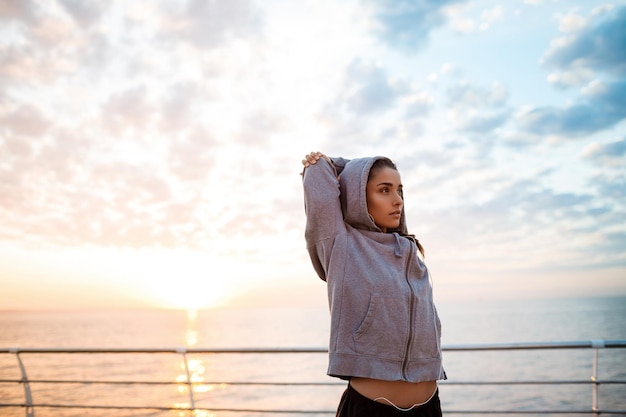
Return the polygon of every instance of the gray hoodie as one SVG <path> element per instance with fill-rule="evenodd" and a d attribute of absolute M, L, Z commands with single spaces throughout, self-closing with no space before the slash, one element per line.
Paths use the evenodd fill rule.
<path fill-rule="evenodd" d="M 307 247 L 315 270 L 321 279 L 327 282 L 331 321 L 328 374 L 339 378 L 364 377 L 385 380 L 398 380 L 415 382 L 445 379 L 440 344 L 440 322 L 434 305 L 428 270 L 417 252 L 416 244 L 410 239 L 402 236 L 407 234 L 403 209 L 399 230 L 382 233 L 367 213 L 366 188 L 370 168 L 378 157 L 349 160 L 334 157 L 332 164 L 323 159 L 304 170 L 303 181 L 307 220 L 305 232 Z"/>

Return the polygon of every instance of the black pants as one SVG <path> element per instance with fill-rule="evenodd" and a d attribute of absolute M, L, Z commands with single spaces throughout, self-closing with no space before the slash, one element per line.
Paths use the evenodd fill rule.
<path fill-rule="evenodd" d="M 428 402 L 422 405 L 415 407 L 408 411 L 402 411 L 390 405 L 374 401 L 360 394 L 349 384 L 341 399 L 337 412 L 336 417 L 441 417 L 442 415 L 438 393 L 438 390 Z"/>

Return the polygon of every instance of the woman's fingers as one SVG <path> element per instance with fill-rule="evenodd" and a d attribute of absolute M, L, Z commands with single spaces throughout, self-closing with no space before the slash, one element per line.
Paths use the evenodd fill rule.
<path fill-rule="evenodd" d="M 302 160 L 302 165 L 303 163 L 304 167 L 308 167 L 314 164 L 324 155 L 320 152 L 311 152 L 304 157 L 306 158 Z"/>

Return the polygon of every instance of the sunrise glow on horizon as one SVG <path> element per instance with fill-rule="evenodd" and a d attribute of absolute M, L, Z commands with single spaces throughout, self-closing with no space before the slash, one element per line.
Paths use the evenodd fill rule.
<path fill-rule="evenodd" d="M 397 162 L 404 183 L 408 228 L 425 246 L 437 300 L 447 300 L 626 294 L 626 1 L 488 0 L 407 1 L 365 0 L 291 2 L 284 0 L 81 2 L 59 0 L 47 2 L 16 1 L 0 3 L 0 253 L 0 309 L 165 308 L 192 310 L 233 306 L 326 307 L 325 287 L 312 269 L 304 243 L 304 212 L 299 162 L 310 150 L 347 158 L 384 154 Z"/>

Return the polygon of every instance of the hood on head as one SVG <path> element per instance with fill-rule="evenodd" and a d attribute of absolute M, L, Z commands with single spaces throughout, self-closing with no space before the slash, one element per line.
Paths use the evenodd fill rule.
<path fill-rule="evenodd" d="M 353 159 L 348 162 L 343 169 L 340 175 L 340 198 L 344 221 L 354 228 L 371 231 L 381 231 L 369 215 L 367 208 L 366 191 L 367 182 L 370 170 L 376 160 L 384 158 L 380 156 L 370 157 Z M 397 232 L 403 235 L 407 235 L 404 207 L 403 205 L 399 228 L 388 230 L 388 232 Z"/>

